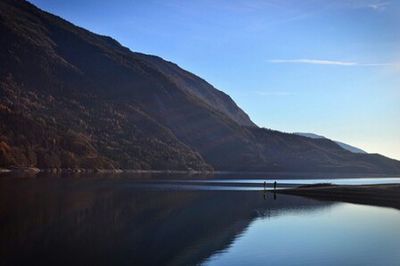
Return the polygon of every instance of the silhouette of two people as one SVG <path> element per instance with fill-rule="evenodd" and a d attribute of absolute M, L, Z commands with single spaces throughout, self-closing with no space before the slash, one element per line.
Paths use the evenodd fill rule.
<path fill-rule="evenodd" d="M 265 200 L 266 198 L 267 184 L 264 180 L 263 187 L 264 185 L 264 192 L 263 196 Z M 274 200 L 276 200 L 276 193 L 277 183 L 275 180 L 274 185 L 274 194 L 273 192 L 274 196 Z"/>

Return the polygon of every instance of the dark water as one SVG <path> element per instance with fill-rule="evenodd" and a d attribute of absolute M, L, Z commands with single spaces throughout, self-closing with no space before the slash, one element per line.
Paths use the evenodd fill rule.
<path fill-rule="evenodd" d="M 300 197 L 277 195 L 275 199 L 272 192 L 240 190 L 240 186 L 222 190 L 198 189 L 194 185 L 181 187 L 176 183 L 160 182 L 140 183 L 136 178 L 97 176 L 83 178 L 78 177 L 62 178 L 53 177 L 37 178 L 0 178 L 0 265 L 221 265 L 400 265 L 400 211 L 394 209 L 334 202 L 318 201 Z"/>

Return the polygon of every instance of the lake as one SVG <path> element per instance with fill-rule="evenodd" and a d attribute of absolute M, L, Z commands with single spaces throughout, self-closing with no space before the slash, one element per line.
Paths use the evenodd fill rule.
<path fill-rule="evenodd" d="M 230 179 L 228 175 L 221 179 L 196 179 L 188 176 L 188 182 L 181 178 L 161 177 L 156 178 L 121 175 L 93 175 L 84 177 L 44 177 L 28 178 L 0 177 L 0 265 L 244 265 L 400 265 L 400 211 L 396 209 L 346 203 L 314 200 L 308 198 L 277 194 L 260 189 L 258 179 Z M 277 182 L 284 185 L 284 179 Z"/>

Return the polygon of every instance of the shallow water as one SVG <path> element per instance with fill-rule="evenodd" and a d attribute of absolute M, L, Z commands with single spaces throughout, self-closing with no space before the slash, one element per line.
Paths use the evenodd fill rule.
<path fill-rule="evenodd" d="M 275 181 L 278 189 L 281 189 L 300 186 L 301 185 L 305 185 L 323 183 L 328 183 L 338 185 L 365 185 L 388 184 L 400 184 L 400 178 L 396 177 L 364 178 L 311 178 L 293 179 L 283 178 L 275 179 L 267 178 L 263 179 L 257 178 L 258 179 L 250 178 L 222 178 L 219 177 L 215 178 L 210 178 L 206 179 L 202 178 L 176 179 L 164 179 L 136 180 L 143 185 L 162 187 L 177 187 L 181 189 L 212 190 L 260 190 L 260 188 L 264 188 L 264 181 L 267 191 L 273 188 Z"/>
<path fill-rule="evenodd" d="M 400 265 L 400 211 L 395 209 L 315 200 L 295 196 L 275 195 L 269 191 L 246 191 L 248 186 L 237 186 L 186 184 L 168 180 L 145 182 L 140 178 L 93 176 L 89 178 L 0 178 L 0 265 L 215 265 Z"/>
<path fill-rule="evenodd" d="M 290 184 L 301 185 L 321 183 L 329 183 L 337 185 L 363 185 L 386 184 L 400 184 L 400 177 L 384 177 L 374 178 L 368 177 L 370 178 L 313 178 L 309 179 L 305 178 L 299 179 L 291 179 L 283 178 L 275 179 L 271 178 L 259 179 L 231 179 L 227 178 L 221 179 L 221 178 L 210 180 L 196 180 L 202 182 L 227 183 L 247 183 L 251 184 L 264 182 L 264 180 L 270 184 L 276 180 L 278 185 L 285 185 Z M 187 182 L 191 180 L 185 181 Z"/>

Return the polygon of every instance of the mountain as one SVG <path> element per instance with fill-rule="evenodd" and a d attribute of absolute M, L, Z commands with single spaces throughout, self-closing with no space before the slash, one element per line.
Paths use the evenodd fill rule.
<path fill-rule="evenodd" d="M 180 170 L 270 171 L 345 172 L 370 173 L 400 173 L 400 162 L 375 154 L 357 154 L 347 151 L 328 139 L 314 139 L 257 127 L 229 96 L 218 90 L 202 79 L 159 57 L 133 52 L 110 37 L 95 34 L 39 9 L 26 1 L 0 0 L 0 167 L 81 168 Z"/>
<path fill-rule="evenodd" d="M 367 152 L 361 149 L 350 145 L 339 141 L 333 140 L 336 143 L 341 147 L 344 149 L 349 151 L 355 153 L 367 154 Z M 295 132 L 294 134 L 307 137 L 314 139 L 327 139 L 326 137 L 318 135 L 313 133 L 309 133 Z"/>

